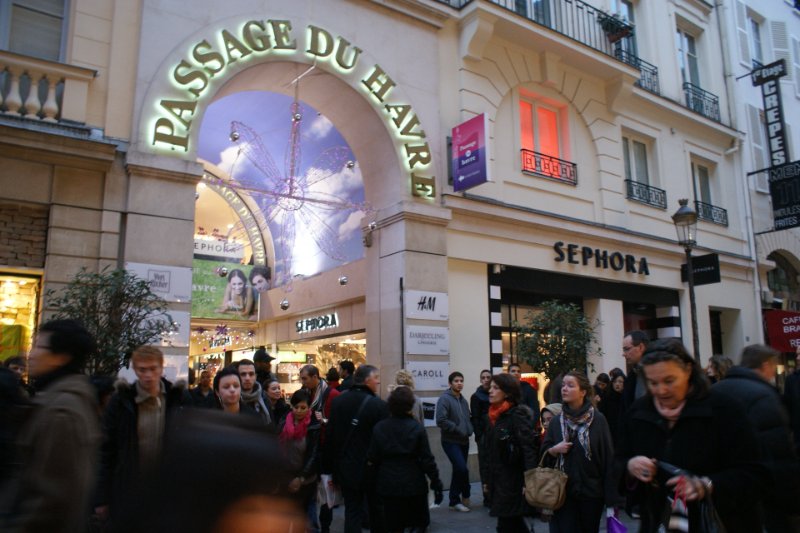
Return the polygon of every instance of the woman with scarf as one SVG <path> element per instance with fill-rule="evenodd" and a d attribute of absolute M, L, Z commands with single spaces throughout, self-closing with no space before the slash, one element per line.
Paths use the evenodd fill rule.
<path fill-rule="evenodd" d="M 641 503 L 641 533 L 655 533 L 671 511 L 682 515 L 689 531 L 699 531 L 700 517 L 700 502 L 707 499 L 712 502 L 729 533 L 749 533 L 761 531 L 757 506 L 767 473 L 758 461 L 758 445 L 755 433 L 741 407 L 714 388 L 710 388 L 701 368 L 678 339 L 665 339 L 649 343 L 641 361 L 648 393 L 636 401 L 624 417 L 621 455 L 627 467 L 628 483 Z"/>
<path fill-rule="evenodd" d="M 593 405 L 594 389 L 585 374 L 572 370 L 563 377 L 561 391 L 563 412 L 551 421 L 543 443 L 543 448 L 558 464 L 562 464 L 568 477 L 566 501 L 562 507 L 554 512 L 550 525 L 550 533 L 598 533 L 604 505 L 613 506 L 617 498 L 616 484 L 613 469 L 614 452 L 611 433 L 605 418 Z"/>
<path fill-rule="evenodd" d="M 307 391 L 300 389 L 293 394 L 290 401 L 292 409 L 286 417 L 279 439 L 286 459 L 286 467 L 291 479 L 287 488 L 290 496 L 298 501 L 303 510 L 307 512 L 308 522 L 307 531 L 319 531 L 316 509 L 316 495 L 319 466 L 319 456 L 320 424 L 312 414 L 310 406 L 310 397 Z"/>
<path fill-rule="evenodd" d="M 484 423 L 486 430 L 484 438 L 486 449 L 486 465 L 484 470 L 486 487 L 491 502 L 490 515 L 497 517 L 497 533 L 529 533 L 524 520 L 524 516 L 532 513 L 533 509 L 528 506 L 523 494 L 524 480 L 524 471 L 536 467 L 538 454 L 532 409 L 521 404 L 521 393 L 519 381 L 510 375 L 503 373 L 492 377 L 489 392 L 489 407 Z"/>

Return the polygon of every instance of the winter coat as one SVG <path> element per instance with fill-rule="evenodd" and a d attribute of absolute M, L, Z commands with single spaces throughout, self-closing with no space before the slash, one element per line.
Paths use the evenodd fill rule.
<path fill-rule="evenodd" d="M 796 453 L 800 456 L 800 369 L 796 370 L 786 378 L 784 389 L 784 400 L 790 416 L 790 426 L 793 434 Z"/>
<path fill-rule="evenodd" d="M 620 447 L 621 430 L 620 429 L 621 419 L 623 415 L 622 408 L 623 398 L 622 394 L 610 388 L 605 393 L 599 406 L 599 410 L 605 417 L 611 432 L 615 450 Z"/>
<path fill-rule="evenodd" d="M 761 459 L 772 475 L 763 500 L 774 508 L 780 509 L 786 512 L 796 512 L 800 496 L 800 464 L 795 453 L 789 426 L 789 419 L 776 389 L 751 369 L 735 366 L 727 373 L 725 379 L 714 385 L 713 390 L 728 395 L 730 399 L 741 403 L 756 433 Z"/>
<path fill-rule="evenodd" d="M 669 463 L 696 475 L 709 477 L 713 484 L 713 502 L 729 533 L 752 533 L 759 530 L 757 504 L 767 473 L 759 461 L 758 446 L 754 431 L 741 407 L 713 389 L 703 398 L 688 398 L 677 421 L 671 429 L 657 411 L 650 394 L 638 399 L 632 406 L 623 421 L 623 447 L 619 454 L 625 465 L 630 458 L 640 455 Z M 636 495 L 641 503 L 641 533 L 656 532 L 666 504 L 666 491 L 664 483 L 670 477 L 660 469 L 657 476 L 658 484 L 637 484 Z M 690 530 L 696 529 L 699 518 L 697 504 L 689 503 Z"/>
<path fill-rule="evenodd" d="M 425 477 L 427 475 L 433 485 L 440 478 L 435 460 L 432 454 L 426 432 L 422 425 L 409 415 L 401 418 L 392 417 L 378 422 L 374 428 L 370 447 L 367 455 L 370 466 L 374 471 L 375 490 L 379 495 L 387 497 L 406 497 L 427 494 L 428 488 Z"/>
<path fill-rule="evenodd" d="M 339 485 L 357 490 L 362 488 L 367 455 L 374 427 L 379 422 L 389 416 L 388 405 L 364 385 L 354 385 L 351 389 L 334 399 L 332 404 L 330 417 L 327 425 L 323 452 L 322 473 L 333 473 L 334 481 Z M 355 426 L 353 422 L 363 403 L 363 408 L 358 416 L 358 422 Z"/>
<path fill-rule="evenodd" d="M 307 483 L 318 478 L 320 471 L 320 444 L 321 426 L 313 417 L 307 429 L 305 441 L 305 451 L 301 467 L 289 473 L 291 478 L 296 477 L 303 477 Z M 280 427 L 279 434 L 283 431 L 283 425 L 285 425 L 285 417 L 284 424 Z"/>
<path fill-rule="evenodd" d="M 353 376 L 347 376 L 341 380 L 341 383 L 337 387 L 338 392 L 344 392 L 352 388 L 354 383 L 354 380 Z"/>
<path fill-rule="evenodd" d="M 282 428 L 286 417 L 291 410 L 291 408 L 287 402 L 281 397 L 276 403 L 274 407 L 271 404 L 268 399 L 265 399 L 265 404 L 269 410 L 271 419 L 276 432 L 281 428 Z"/>
<path fill-rule="evenodd" d="M 520 386 L 522 397 L 522 403 L 530 408 L 533 414 L 534 426 L 535 426 L 539 419 L 540 413 L 538 394 L 537 390 L 529 383 L 521 380 L 520 382 Z"/>
<path fill-rule="evenodd" d="M 216 400 L 214 390 L 210 389 L 207 395 L 203 397 L 202 391 L 200 387 L 196 387 L 188 392 L 192 407 L 201 408 L 216 408 Z"/>
<path fill-rule="evenodd" d="M 463 445 L 469 445 L 469 436 L 473 434 L 473 429 L 470 419 L 470 414 L 469 407 L 466 400 L 463 395 L 457 397 L 451 389 L 447 389 L 440 397 L 437 403 L 435 415 L 437 425 L 441 430 L 441 438 L 442 442 L 451 442 Z"/>
<path fill-rule="evenodd" d="M 65 374 L 45 386 L 32 400 L 33 407 L 19 434 L 17 442 L 16 468 L 8 480 L 9 489 L 0 500 L 0 530 L 7 532 L 84 532 L 95 479 L 97 452 L 101 438 L 95 392 L 85 375 Z"/>
<path fill-rule="evenodd" d="M 470 405 L 471 419 L 476 441 L 480 449 L 482 439 L 486 430 L 485 419 L 489 409 L 489 401 L 488 392 L 483 387 L 479 386 L 470 398 Z"/>
<path fill-rule="evenodd" d="M 487 429 L 485 439 L 487 452 L 485 459 L 486 466 L 484 470 L 487 476 L 483 481 L 487 484 L 491 503 L 490 515 L 501 517 L 522 516 L 530 513 L 532 509 L 528 506 L 522 492 L 524 485 L 524 472 L 537 466 L 538 453 L 532 413 L 527 406 L 517 405 L 501 414 L 493 428 L 489 422 L 487 413 L 484 423 Z"/>
<path fill-rule="evenodd" d="M 138 409 L 135 399 L 137 393 L 135 383 L 122 385 L 111 399 L 103 417 L 103 442 L 100 455 L 100 465 L 96 501 L 96 505 L 113 505 L 115 500 L 122 498 L 134 488 L 142 473 L 139 467 Z M 166 400 L 165 427 L 162 435 L 166 440 L 168 429 L 173 423 L 175 417 L 183 406 L 184 389 L 174 386 L 168 381 L 162 378 Z"/>
<path fill-rule="evenodd" d="M 572 447 L 569 452 L 563 455 L 563 468 L 568 477 L 567 486 L 567 497 L 581 500 L 602 499 L 606 505 L 613 506 L 618 502 L 617 480 L 614 474 L 614 453 L 612 436 L 607 422 L 602 413 L 595 409 L 593 421 L 589 429 L 589 440 L 591 459 L 587 458 L 585 451 L 577 437 L 572 440 Z M 542 445 L 543 453 L 564 440 L 561 424 L 563 412 L 551 420 Z M 555 462 L 558 458 L 547 455 L 544 462 Z"/>

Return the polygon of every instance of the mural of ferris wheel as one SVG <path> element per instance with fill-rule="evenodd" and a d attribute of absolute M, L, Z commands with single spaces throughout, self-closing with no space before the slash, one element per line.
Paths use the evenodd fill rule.
<path fill-rule="evenodd" d="M 240 121 L 231 121 L 230 141 L 239 148 L 230 173 L 233 187 L 251 197 L 258 205 L 267 224 L 276 229 L 276 266 L 271 287 L 281 287 L 287 292 L 291 291 L 294 274 L 294 259 L 297 239 L 309 238 L 323 254 L 338 262 L 346 261 L 340 229 L 335 223 L 353 215 L 362 217 L 374 214 L 372 207 L 366 201 L 355 201 L 335 192 L 339 189 L 334 182 L 343 178 L 343 173 L 352 172 L 356 165 L 347 146 L 332 147 L 322 150 L 311 165 L 302 165 L 302 138 L 303 110 L 296 97 L 290 107 L 291 128 L 284 156 L 283 169 L 279 168 L 259 134 L 254 129 Z"/>

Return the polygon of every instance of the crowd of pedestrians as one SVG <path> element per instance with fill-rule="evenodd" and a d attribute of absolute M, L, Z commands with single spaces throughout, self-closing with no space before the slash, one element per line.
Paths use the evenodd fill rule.
<path fill-rule="evenodd" d="M 78 322 L 58 319 L 41 325 L 28 359 L 14 359 L 0 374 L 2 409 L 0 430 L 0 530 L 9 531 L 174 531 L 179 523 L 193 531 L 231 531 L 280 524 L 281 530 L 330 531 L 335 506 L 344 505 L 344 532 L 353 533 L 368 527 L 373 532 L 425 531 L 430 524 L 430 494 L 435 506 L 444 500 L 444 485 L 428 438 L 421 401 L 414 392 L 414 377 L 403 368 L 394 375 L 386 402 L 380 396 L 381 374 L 376 366 L 345 361 L 323 375 L 314 364 L 300 368 L 300 386 L 286 403 L 265 349 L 212 373 L 203 369 L 193 390 L 163 378 L 163 352 L 152 346 L 139 347 L 130 358 L 136 381 L 112 386 L 104 380 L 91 381 L 80 373 L 95 341 Z M 800 532 L 800 464 L 798 458 L 800 411 L 800 369 L 787 378 L 783 398 L 774 386 L 780 353 L 759 344 L 745 348 L 736 364 L 717 356 L 703 370 L 678 339 L 649 340 L 641 330 L 625 334 L 622 344 L 628 372 L 616 368 L 592 382 L 578 369 L 558 375 L 543 392 L 523 379 L 520 364 L 512 363 L 505 374 L 481 370 L 477 389 L 467 399 L 462 372 L 452 372 L 434 411 L 442 450 L 452 468 L 448 505 L 453 512 L 472 512 L 469 461 L 471 440 L 476 444 L 482 500 L 500 533 L 528 533 L 531 519 L 548 522 L 551 533 L 596 533 L 604 516 L 624 511 L 640 519 L 640 532 L 705 531 L 710 519 L 730 533 Z M 558 508 L 532 508 L 525 496 L 526 474 L 539 466 L 550 466 L 566 473 L 565 500 Z M 200 506 L 187 516 L 186 501 Z"/>

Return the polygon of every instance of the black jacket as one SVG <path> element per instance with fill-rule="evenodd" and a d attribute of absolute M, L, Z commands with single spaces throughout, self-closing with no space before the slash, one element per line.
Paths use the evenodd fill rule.
<path fill-rule="evenodd" d="M 100 463 L 96 501 L 97 505 L 112 504 L 134 489 L 140 478 L 138 428 L 138 409 L 135 401 L 136 395 L 135 383 L 123 387 L 112 396 L 104 414 L 102 423 L 103 439 L 100 456 Z M 163 435 L 165 439 L 175 416 L 183 406 L 185 395 L 185 388 L 173 387 L 170 382 L 162 378 L 165 387 L 166 405 L 166 417 Z"/>
<path fill-rule="evenodd" d="M 708 476 L 713 482 L 713 501 L 729 533 L 752 533 L 760 530 L 756 507 L 767 473 L 759 461 L 758 446 L 754 431 L 741 407 L 713 388 L 705 398 L 688 398 L 679 418 L 671 430 L 656 410 L 651 395 L 646 395 L 635 402 L 623 421 L 623 447 L 619 454 L 625 465 L 630 458 L 640 455 L 669 463 L 699 476 Z M 657 476 L 658 486 L 638 484 L 636 489 L 641 503 L 641 533 L 657 532 L 658 522 L 666 504 L 666 491 L 663 484 L 670 477 L 660 470 Z M 696 529 L 699 516 L 697 506 L 689 503 L 690 530 Z"/>
<path fill-rule="evenodd" d="M 564 455 L 564 471 L 568 474 L 567 489 L 567 496 L 576 499 L 602 499 L 606 505 L 613 506 L 618 501 L 617 480 L 615 476 L 613 440 L 608 424 L 602 413 L 595 409 L 594 418 L 589 429 L 589 442 L 591 450 L 591 459 L 587 458 L 584 449 L 576 437 L 572 442 L 572 447 L 568 453 Z M 553 418 L 550 423 L 542 445 L 542 453 L 564 440 L 561 425 L 562 414 Z M 558 458 L 544 459 L 552 463 Z"/>
<path fill-rule="evenodd" d="M 527 406 L 518 405 L 501 414 L 493 428 L 489 422 L 487 414 L 484 424 L 487 429 L 486 438 L 487 453 L 485 459 L 486 467 L 482 469 L 486 476 L 484 481 L 488 486 L 491 503 L 491 515 L 500 517 L 521 516 L 532 512 L 522 493 L 524 485 L 524 471 L 536 467 L 538 455 L 537 443 L 534 429 L 533 414 Z"/>
<path fill-rule="evenodd" d="M 470 398 L 470 407 L 471 419 L 476 443 L 480 454 L 484 453 L 483 437 L 486 431 L 486 424 L 489 405 L 488 391 L 479 386 Z"/>
<path fill-rule="evenodd" d="M 784 389 L 784 400 L 790 416 L 790 425 L 794 438 L 794 442 L 796 453 L 800 456 L 800 369 L 796 370 L 786 378 Z"/>
<path fill-rule="evenodd" d="M 730 369 L 723 380 L 714 385 L 714 390 L 728 395 L 732 401 L 739 401 L 745 410 L 747 416 L 756 432 L 761 458 L 772 477 L 763 500 L 771 506 L 786 512 L 795 512 L 800 498 L 800 464 L 795 453 L 789 426 L 789 419 L 776 389 L 764 380 L 754 370 L 736 366 Z"/>
<path fill-rule="evenodd" d="M 268 399 L 265 399 L 265 404 L 269 410 L 274 429 L 277 433 L 282 428 L 287 415 L 291 410 L 290 405 L 281 397 L 276 403 L 274 407 L 271 404 Z"/>
<path fill-rule="evenodd" d="M 337 387 L 337 391 L 344 392 L 348 390 L 353 387 L 354 381 L 353 376 L 347 376 L 341 380 L 341 383 Z"/>
<path fill-rule="evenodd" d="M 522 403 L 530 408 L 533 414 L 534 421 L 534 425 L 538 422 L 540 413 L 539 403 L 537 390 L 533 388 L 533 386 L 526 382 L 521 380 L 520 385 L 522 396 Z"/>
<path fill-rule="evenodd" d="M 317 478 L 320 472 L 320 444 L 321 426 L 314 417 L 308 427 L 306 435 L 306 447 L 302 467 L 294 472 L 291 472 L 289 478 L 298 477 L 303 477 L 307 481 Z M 285 417 L 277 433 L 282 432 L 285 424 Z"/>
<path fill-rule="evenodd" d="M 623 415 L 622 408 L 622 393 L 615 391 L 609 386 L 602 399 L 599 406 L 599 410 L 605 417 L 612 435 L 612 439 L 614 444 L 615 449 L 619 448 L 621 435 L 620 426 L 620 420 Z"/>
<path fill-rule="evenodd" d="M 379 398 L 365 385 L 354 385 L 350 390 L 333 399 L 330 417 L 326 429 L 322 468 L 322 473 L 332 473 L 336 484 L 353 489 L 361 489 L 367 457 L 373 429 L 377 423 L 389 416 L 387 403 Z M 358 423 L 354 426 L 353 421 L 358 414 Z"/>
<path fill-rule="evenodd" d="M 374 427 L 371 442 L 367 456 L 375 483 L 375 490 L 379 495 L 389 497 L 405 497 L 427 494 L 428 488 L 425 477 L 427 475 L 433 485 L 440 483 L 438 469 L 431 451 L 426 431 L 422 425 L 410 416 L 399 418 L 392 417 L 378 422 Z"/>
<path fill-rule="evenodd" d="M 207 395 L 203 396 L 200 386 L 190 390 L 189 395 L 192 407 L 203 408 L 216 408 L 216 400 L 214 392 L 212 388 Z"/>

